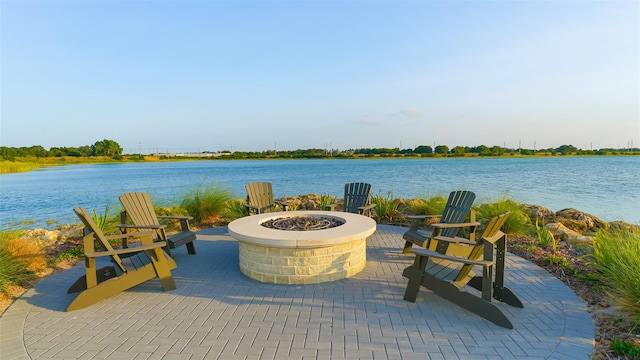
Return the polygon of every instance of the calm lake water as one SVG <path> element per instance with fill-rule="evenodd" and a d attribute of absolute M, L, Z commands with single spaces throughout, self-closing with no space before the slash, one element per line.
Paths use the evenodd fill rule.
<path fill-rule="evenodd" d="M 552 209 L 575 208 L 609 221 L 617 219 L 640 225 L 640 156 L 619 156 L 612 157 L 497 158 L 447 159 L 313 160 L 260 160 L 206 161 L 80 165 L 53 167 L 25 173 L 0 175 L 0 224 L 4 227 L 13 226 L 25 220 L 36 220 L 30 227 L 53 228 L 45 222 L 52 220 L 62 223 L 77 222 L 72 208 L 80 206 L 103 213 L 107 205 L 113 210 L 120 208 L 118 196 L 127 191 L 146 191 L 158 203 L 179 203 L 184 194 L 197 187 L 214 183 L 229 188 L 239 199 L 245 196 L 244 184 L 255 181 L 267 181 L 273 183 L 275 197 L 314 193 L 342 196 L 344 183 L 358 181 L 372 183 L 374 194 L 392 192 L 394 197 L 410 198 L 446 195 L 451 191 L 462 189 L 474 191 L 478 197 L 475 204 L 497 200 L 505 196 L 519 202 L 541 205 Z"/>

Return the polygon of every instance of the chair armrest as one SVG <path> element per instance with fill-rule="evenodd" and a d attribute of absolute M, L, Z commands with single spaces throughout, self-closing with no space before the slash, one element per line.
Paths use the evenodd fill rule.
<path fill-rule="evenodd" d="M 133 253 L 149 250 L 166 246 L 166 242 L 156 242 L 154 243 L 146 244 L 134 247 L 118 249 L 108 251 L 92 252 L 85 253 L 85 257 L 92 258 L 117 255 Z"/>
<path fill-rule="evenodd" d="M 468 239 L 460 237 L 451 237 L 441 236 L 437 236 L 433 239 L 440 241 L 443 241 L 451 243 L 461 244 L 468 245 L 476 245 L 476 242 L 471 241 Z"/>
<path fill-rule="evenodd" d="M 262 213 L 265 209 L 268 209 L 274 207 L 274 204 L 265 206 L 265 207 L 260 208 L 256 206 L 251 205 L 246 203 L 243 203 L 243 207 L 244 206 L 249 209 L 252 209 L 258 212 L 258 213 Z"/>
<path fill-rule="evenodd" d="M 359 210 L 363 212 L 375 208 L 376 204 L 370 204 L 368 205 L 363 206 L 357 208 L 359 209 Z"/>
<path fill-rule="evenodd" d="M 184 220 L 191 220 L 194 218 L 191 216 L 157 216 L 158 219 L 167 219 Z"/>
<path fill-rule="evenodd" d="M 424 220 L 428 218 L 432 218 L 441 217 L 441 215 L 408 215 L 407 217 L 408 219 L 417 220 Z"/>
<path fill-rule="evenodd" d="M 290 206 L 290 203 L 285 201 L 279 200 L 274 200 L 274 202 L 280 205 L 284 208 L 285 211 L 287 211 L 287 207 Z"/>
<path fill-rule="evenodd" d="M 166 228 L 166 225 L 133 225 L 121 224 L 117 227 L 128 229 L 159 229 Z M 140 234 L 138 233 L 132 233 L 135 234 Z"/>
<path fill-rule="evenodd" d="M 447 255 L 432 251 L 422 248 L 415 248 L 410 251 L 418 256 L 422 256 L 455 262 L 471 265 L 476 265 L 485 267 L 492 266 L 494 261 L 480 260 L 472 260 L 467 258 L 463 258 L 455 256 Z"/>
<path fill-rule="evenodd" d="M 335 199 L 335 203 L 330 204 L 326 205 L 326 206 L 330 208 L 330 211 L 335 211 L 337 206 L 344 203 L 344 199 L 340 198 L 339 199 Z"/>
<path fill-rule="evenodd" d="M 135 232 L 123 234 L 105 235 L 105 239 L 110 240 L 121 239 L 132 238 L 150 236 L 155 236 L 157 232 L 153 231 L 145 231 L 141 232 Z"/>
<path fill-rule="evenodd" d="M 166 219 L 175 220 L 179 220 L 180 222 L 181 227 L 182 231 L 190 231 L 189 220 L 193 219 L 193 217 L 191 216 L 157 216 L 158 219 L 168 220 Z"/>
<path fill-rule="evenodd" d="M 481 225 L 481 223 L 477 222 L 470 222 L 466 223 L 437 223 L 431 224 L 434 228 L 438 228 L 443 229 L 447 228 L 468 227 L 476 227 Z"/>

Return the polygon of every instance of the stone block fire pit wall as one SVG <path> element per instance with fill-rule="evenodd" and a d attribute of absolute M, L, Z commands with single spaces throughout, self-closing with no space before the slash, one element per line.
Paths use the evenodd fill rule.
<path fill-rule="evenodd" d="M 376 226 L 375 221 L 365 216 L 348 213 L 321 211 L 292 211 L 270 213 L 244 217 L 231 222 L 228 227 L 231 235 L 239 241 L 239 263 L 241 272 L 250 278 L 263 282 L 279 284 L 312 284 L 333 281 L 350 277 L 360 272 L 366 266 L 366 239 L 375 232 Z M 331 218 L 344 223 L 339 226 L 325 229 L 304 231 L 271 229 L 260 225 L 266 221 L 280 218 L 300 216 Z"/>

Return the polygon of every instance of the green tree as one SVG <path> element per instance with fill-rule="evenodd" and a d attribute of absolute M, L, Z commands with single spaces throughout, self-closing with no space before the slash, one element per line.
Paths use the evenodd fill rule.
<path fill-rule="evenodd" d="M 450 151 L 454 154 L 460 156 L 465 154 L 465 148 L 461 146 L 456 146 Z"/>
<path fill-rule="evenodd" d="M 92 147 L 92 156 L 109 156 L 113 157 L 122 155 L 123 150 L 118 143 L 112 140 L 105 139 L 101 141 L 97 141 Z"/>
<path fill-rule="evenodd" d="M 29 149 L 30 154 L 31 156 L 40 157 L 47 157 L 47 150 L 43 147 L 39 145 L 35 145 L 30 148 Z"/>
<path fill-rule="evenodd" d="M 444 145 L 439 145 L 435 147 L 435 153 L 440 154 L 446 154 L 450 151 L 449 150 L 448 146 Z"/>
<path fill-rule="evenodd" d="M 491 148 L 491 155 L 496 156 L 500 156 L 504 154 L 505 152 L 504 148 L 498 146 L 494 146 L 492 147 Z"/>
<path fill-rule="evenodd" d="M 484 145 L 480 145 L 480 146 L 473 147 L 469 149 L 470 154 L 471 153 L 483 154 L 487 154 L 489 153 L 489 149 L 488 147 Z"/>
<path fill-rule="evenodd" d="M 430 146 L 420 145 L 414 149 L 414 152 L 420 154 L 429 154 L 433 153 L 433 148 Z"/>
<path fill-rule="evenodd" d="M 578 152 L 579 149 L 572 145 L 563 145 L 559 147 L 555 150 L 563 155 L 568 155 L 573 153 Z"/>

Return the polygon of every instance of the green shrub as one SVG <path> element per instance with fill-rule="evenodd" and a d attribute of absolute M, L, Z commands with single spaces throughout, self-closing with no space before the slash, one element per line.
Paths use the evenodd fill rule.
<path fill-rule="evenodd" d="M 620 355 L 624 355 L 632 357 L 634 359 L 640 358 L 640 347 L 636 344 L 619 339 L 614 339 L 610 345 L 610 349 L 615 353 Z"/>
<path fill-rule="evenodd" d="M 625 231 L 617 230 L 600 230 L 596 235 L 593 242 L 594 260 L 596 268 L 602 275 L 602 282 L 610 285 L 612 294 L 621 307 L 628 311 L 635 320 L 640 322 L 640 230 L 629 230 Z"/>
<path fill-rule="evenodd" d="M 329 194 L 321 194 L 319 198 L 319 209 L 325 211 L 330 210 L 330 209 L 329 205 L 333 205 L 336 201 L 335 197 Z"/>
<path fill-rule="evenodd" d="M 490 203 L 482 204 L 476 208 L 477 213 L 477 221 L 484 223 L 488 222 L 493 217 L 509 211 L 510 214 L 505 223 L 504 228 L 507 233 L 512 234 L 526 234 L 532 232 L 532 225 L 528 210 L 521 204 L 509 199 L 504 198 L 494 203 Z"/>
<path fill-rule="evenodd" d="M 376 216 L 377 222 L 387 221 L 391 221 L 399 215 L 398 208 L 400 201 L 399 199 L 393 197 L 393 195 L 391 191 L 388 192 L 386 196 L 382 196 L 382 191 L 379 191 L 378 195 L 371 198 L 371 203 L 376 205 L 373 209 Z"/>
<path fill-rule="evenodd" d="M 537 219 L 535 224 L 537 236 L 539 244 L 542 248 L 547 248 L 551 246 L 553 255 L 556 252 L 559 239 L 556 239 L 552 231 L 544 225 L 544 221 L 542 221 L 542 225 L 539 225 L 539 219 Z"/>
<path fill-rule="evenodd" d="M 65 251 L 64 251 L 56 255 L 55 259 L 51 260 L 51 264 L 55 264 L 61 261 L 69 259 L 77 259 L 83 256 L 84 256 L 84 247 L 82 246 L 78 246 Z"/>
<path fill-rule="evenodd" d="M 201 225 L 205 221 L 221 215 L 226 208 L 228 203 L 233 197 L 231 191 L 217 184 L 212 184 L 205 186 L 198 186 L 185 194 L 181 205 L 193 219 L 194 224 Z"/>
<path fill-rule="evenodd" d="M 234 220 L 248 215 L 247 208 L 243 205 L 245 201 L 241 199 L 232 199 L 227 202 L 225 207 L 221 214 L 229 222 Z"/>
<path fill-rule="evenodd" d="M 107 205 L 103 214 L 98 213 L 94 208 L 91 216 L 93 220 L 101 231 L 105 234 L 112 234 L 120 230 L 116 226 L 120 224 L 119 212 L 115 214 L 111 215 L 110 213 L 110 209 Z"/>

